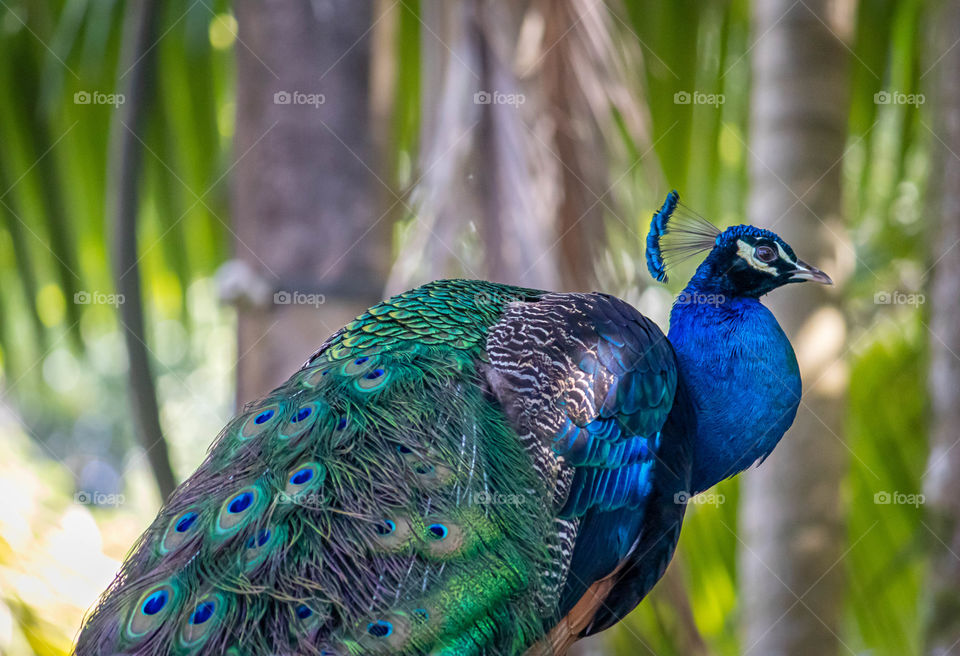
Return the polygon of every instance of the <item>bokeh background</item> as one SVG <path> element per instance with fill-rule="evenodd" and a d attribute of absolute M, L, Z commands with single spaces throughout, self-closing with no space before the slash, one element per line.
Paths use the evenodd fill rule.
<path fill-rule="evenodd" d="M 643 264 L 643 240 L 650 215 L 672 187 L 693 208 L 720 226 L 748 221 L 775 229 L 838 283 L 831 289 L 778 292 L 770 300 L 797 349 L 806 384 L 798 423 L 764 466 L 692 500 L 676 559 L 655 591 L 622 625 L 578 647 L 580 654 L 960 654 L 960 647 L 960 308 L 960 4 L 917 0 L 456 0 L 0 0 L 0 533 L 0 654 L 67 654 L 83 617 L 174 484 L 190 473 L 236 408 L 286 379 L 335 328 L 384 295 L 439 277 L 466 276 L 562 290 L 602 290 L 623 296 L 665 327 L 670 304 L 695 262 L 678 266 L 668 286 L 652 284 Z"/>

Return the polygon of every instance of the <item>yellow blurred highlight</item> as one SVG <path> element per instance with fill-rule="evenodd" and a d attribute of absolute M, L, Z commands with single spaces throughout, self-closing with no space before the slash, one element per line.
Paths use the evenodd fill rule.
<path fill-rule="evenodd" d="M 4 406 L 0 405 L 0 566 L 0 655 L 39 654 L 46 656 L 67 656 L 86 610 L 90 609 L 118 571 L 124 550 L 104 544 L 104 535 L 128 548 L 143 528 L 144 517 L 155 509 L 139 507 L 132 501 L 117 509 L 98 509 L 80 502 L 74 494 L 73 477 L 66 467 L 47 458 L 21 428 L 16 417 Z"/>
<path fill-rule="evenodd" d="M 847 331 L 845 317 L 836 307 L 826 306 L 820 308 L 809 317 L 800 330 L 795 340 L 795 351 L 804 377 L 805 387 L 809 384 L 811 392 L 824 395 L 833 395 L 841 393 L 846 388 L 848 369 L 843 357 L 847 339 Z"/>
<path fill-rule="evenodd" d="M 66 301 L 62 292 L 58 285 L 50 283 L 41 288 L 38 292 L 36 302 L 37 311 L 42 323 L 48 327 L 53 327 L 61 323 L 64 319 L 66 307 Z"/>
<path fill-rule="evenodd" d="M 739 167 L 743 160 L 743 139 L 737 126 L 731 123 L 723 123 L 719 135 L 718 144 L 719 156 L 724 165 L 733 168 Z"/>
<path fill-rule="evenodd" d="M 152 300 L 162 315 L 166 317 L 178 317 L 182 306 L 183 292 L 179 279 L 171 271 L 160 271 L 151 277 L 151 288 Z"/>
<path fill-rule="evenodd" d="M 220 136 L 224 138 L 232 138 L 234 133 L 235 125 L 236 104 L 232 102 L 227 102 L 221 104 L 217 112 L 217 125 Z"/>
<path fill-rule="evenodd" d="M 230 48 L 235 43 L 238 26 L 236 18 L 230 14 L 219 14 L 214 17 L 209 26 L 209 37 L 211 45 L 216 49 L 221 50 Z"/>
<path fill-rule="evenodd" d="M 710 579 L 711 585 L 702 590 L 702 594 L 691 594 L 691 601 L 697 625 L 703 634 L 713 636 L 721 635 L 728 627 L 728 610 L 736 606 L 737 592 L 732 579 L 722 570 L 718 568 L 715 573 Z"/>

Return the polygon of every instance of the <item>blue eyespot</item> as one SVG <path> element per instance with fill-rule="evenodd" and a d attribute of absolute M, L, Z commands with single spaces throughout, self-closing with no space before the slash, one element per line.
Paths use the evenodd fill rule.
<path fill-rule="evenodd" d="M 182 533 L 190 529 L 197 519 L 199 515 L 195 512 L 188 512 L 178 521 L 175 527 L 175 532 Z"/>
<path fill-rule="evenodd" d="M 363 357 L 357 358 L 354 362 L 355 365 L 360 365 L 368 361 L 370 357 L 364 356 Z"/>
<path fill-rule="evenodd" d="M 247 541 L 246 545 L 248 549 L 259 547 L 261 547 L 269 541 L 271 534 L 270 529 L 261 529 L 256 536 L 251 536 Z"/>
<path fill-rule="evenodd" d="M 236 514 L 244 511 L 252 505 L 253 499 L 253 493 L 248 491 L 240 494 L 233 499 L 228 506 L 228 511 L 231 513 Z"/>
<path fill-rule="evenodd" d="M 268 421 L 274 416 L 275 412 L 273 409 L 269 409 L 262 412 L 254 419 L 255 424 L 260 425 Z"/>
<path fill-rule="evenodd" d="M 368 624 L 367 633 L 375 637 L 384 638 L 390 636 L 393 631 L 393 627 L 391 623 L 383 620 L 379 620 Z"/>
<path fill-rule="evenodd" d="M 385 371 L 381 368 L 377 368 L 367 374 L 366 374 L 365 378 L 369 380 L 374 380 L 384 375 Z"/>
<path fill-rule="evenodd" d="M 306 605 L 302 604 L 297 607 L 295 611 L 298 618 L 302 620 L 309 618 L 314 612 Z"/>
<path fill-rule="evenodd" d="M 209 620 L 213 616 L 216 606 L 215 601 L 204 601 L 197 605 L 190 619 L 190 623 L 196 625 L 202 624 Z"/>
<path fill-rule="evenodd" d="M 293 474 L 289 480 L 290 484 L 299 486 L 303 485 L 311 480 L 314 475 L 314 471 L 312 467 L 304 467 Z"/>
<path fill-rule="evenodd" d="M 416 620 L 420 622 L 424 622 L 429 619 L 429 615 L 428 611 L 424 608 L 418 608 L 411 611 Z"/>
<path fill-rule="evenodd" d="M 434 523 L 429 526 L 428 529 L 434 539 L 438 539 L 438 540 L 446 538 L 448 534 L 448 530 L 446 526 L 442 524 L 438 523 Z"/>
<path fill-rule="evenodd" d="M 309 417 L 312 411 L 311 407 L 303 407 L 297 412 L 291 420 L 292 423 L 298 423 L 304 420 Z"/>
<path fill-rule="evenodd" d="M 396 524 L 391 520 L 387 519 L 382 522 L 376 525 L 376 530 L 379 535 L 387 535 L 393 533 L 396 529 Z"/>
<path fill-rule="evenodd" d="M 400 444 L 398 444 L 396 448 L 399 453 L 404 454 L 409 454 L 413 452 L 412 450 L 404 445 Z"/>
<path fill-rule="evenodd" d="M 161 589 L 151 594 L 144 602 L 141 609 L 144 615 L 154 615 L 162 610 L 167 604 L 169 597 L 167 590 Z"/>
<path fill-rule="evenodd" d="M 343 430 L 347 425 L 347 420 L 345 417 L 341 417 L 338 422 L 337 429 L 338 430 Z"/>

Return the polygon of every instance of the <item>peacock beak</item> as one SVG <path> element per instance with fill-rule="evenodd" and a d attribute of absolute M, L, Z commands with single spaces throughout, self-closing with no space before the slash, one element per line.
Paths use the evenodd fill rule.
<path fill-rule="evenodd" d="M 813 266 L 801 260 L 797 260 L 794 270 L 791 275 L 790 281 L 807 281 L 807 280 L 829 285 L 833 284 L 832 279 L 827 274 Z"/>

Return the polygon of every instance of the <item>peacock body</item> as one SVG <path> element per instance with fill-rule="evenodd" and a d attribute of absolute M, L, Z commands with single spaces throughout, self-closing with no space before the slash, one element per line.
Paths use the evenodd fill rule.
<path fill-rule="evenodd" d="M 662 575 L 677 542 L 687 497 L 767 456 L 794 418 L 801 388 L 793 350 L 758 295 L 799 276 L 821 277 L 772 233 L 742 226 L 709 234 L 711 251 L 684 293 L 727 295 L 722 303 L 678 303 L 672 312 L 670 337 L 625 302 L 604 294 L 559 294 L 464 279 L 434 282 L 383 301 L 331 336 L 285 384 L 243 410 L 220 434 L 199 469 L 175 491 L 141 539 L 80 633 L 76 654 L 279 654 L 561 654 L 573 640 L 612 625 L 634 608 Z M 678 204 L 674 193 L 654 219 L 648 255 L 655 277 L 665 276 L 660 240 L 679 226 L 668 223 Z M 779 261 L 761 261 L 759 249 L 774 249 Z"/>

